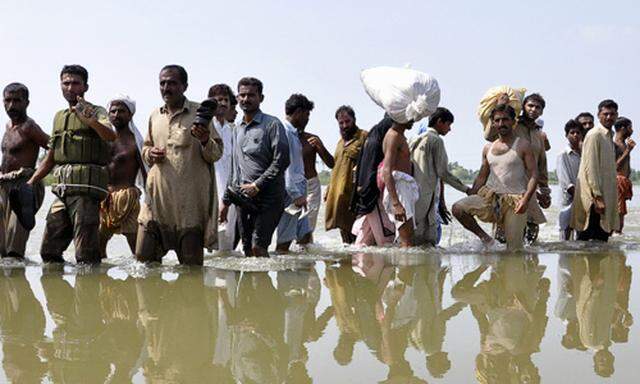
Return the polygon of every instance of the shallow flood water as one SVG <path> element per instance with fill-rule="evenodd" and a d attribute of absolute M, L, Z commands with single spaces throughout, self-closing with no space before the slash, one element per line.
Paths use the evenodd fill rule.
<path fill-rule="evenodd" d="M 203 268 L 180 267 L 172 255 L 160 266 L 145 266 L 130 260 L 123 238 L 109 245 L 110 259 L 100 267 L 42 265 L 37 255 L 42 219 L 29 243 L 30 260 L 25 263 L 7 259 L 0 261 L 0 381 L 21 383 L 42 382 L 67 383 L 139 382 L 214 383 L 535 383 L 539 382 L 636 383 L 639 370 L 637 360 L 640 350 L 637 324 L 640 289 L 637 276 L 640 255 L 638 218 L 640 213 L 635 206 L 628 221 L 626 234 L 605 245 L 557 242 L 554 220 L 557 210 L 546 211 L 551 222 L 541 228 L 541 243 L 520 254 L 479 251 L 479 245 L 454 224 L 444 230 L 443 250 L 354 249 L 340 247 L 337 234 L 320 231 L 315 238 L 320 245 L 307 252 L 259 260 L 209 254 Z"/>

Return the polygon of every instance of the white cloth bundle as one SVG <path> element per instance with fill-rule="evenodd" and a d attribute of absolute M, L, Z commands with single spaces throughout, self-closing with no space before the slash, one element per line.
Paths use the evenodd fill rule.
<path fill-rule="evenodd" d="M 416 122 L 433 113 L 438 106 L 440 99 L 440 90 L 437 80 L 428 74 L 408 68 L 378 67 L 362 71 L 361 79 L 367 93 L 373 101 L 385 110 L 394 121 L 403 124 L 411 121 Z"/>

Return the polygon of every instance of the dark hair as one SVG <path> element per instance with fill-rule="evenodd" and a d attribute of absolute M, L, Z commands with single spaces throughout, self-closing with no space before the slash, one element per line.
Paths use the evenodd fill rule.
<path fill-rule="evenodd" d="M 209 99 L 217 95 L 227 95 L 229 99 L 230 103 L 235 97 L 235 95 L 234 95 L 232 90 L 228 85 L 224 84 L 215 84 L 209 88 L 208 95 Z"/>
<path fill-rule="evenodd" d="M 75 64 L 71 65 L 67 65 L 63 66 L 60 75 L 61 80 L 64 74 L 75 75 L 80 76 L 83 81 L 84 81 L 85 85 L 88 83 L 88 71 L 83 67 L 80 65 Z"/>
<path fill-rule="evenodd" d="M 614 128 L 616 132 L 617 132 L 623 129 L 628 128 L 632 126 L 632 121 L 629 119 L 625 117 L 620 117 L 615 121 L 614 126 Z"/>
<path fill-rule="evenodd" d="M 598 106 L 598 113 L 603 109 L 605 108 L 610 109 L 615 109 L 617 113 L 618 109 L 618 104 L 614 101 L 610 99 L 606 99 L 606 100 L 601 101 Z"/>
<path fill-rule="evenodd" d="M 442 107 L 438 107 L 434 113 L 430 115 L 428 122 L 428 127 L 434 127 L 439 120 L 443 123 L 449 122 L 454 123 L 454 115 L 446 108 Z"/>
<path fill-rule="evenodd" d="M 335 114 L 335 118 L 338 119 L 339 114 L 344 113 L 348 114 L 355 122 L 356 118 L 355 113 L 352 107 L 347 105 L 342 105 L 336 110 Z"/>
<path fill-rule="evenodd" d="M 262 94 L 263 90 L 263 84 L 259 79 L 252 77 L 244 77 L 239 80 L 238 85 L 238 91 L 241 86 L 252 86 L 257 88 L 259 94 Z"/>
<path fill-rule="evenodd" d="M 594 116 L 589 112 L 582 112 L 578 114 L 574 120 L 577 121 L 579 121 L 580 118 L 582 118 L 586 117 L 592 119 L 590 120 L 594 120 Z"/>
<path fill-rule="evenodd" d="M 171 65 L 166 65 L 162 68 L 160 72 L 162 72 L 168 70 L 172 70 L 178 72 L 179 77 L 181 82 L 185 85 L 188 84 L 188 76 L 187 72 L 184 67 L 174 64 L 169 64 Z"/>
<path fill-rule="evenodd" d="M 289 116 L 296 112 L 296 111 L 300 109 L 304 111 L 312 111 L 314 107 L 314 103 L 305 96 L 301 94 L 292 94 L 286 102 L 285 105 L 285 115 Z"/>
<path fill-rule="evenodd" d="M 565 124 L 564 130 L 565 132 L 565 136 L 569 134 L 571 130 L 576 130 L 576 129 L 580 131 L 584 134 L 583 127 L 577 120 L 571 119 Z"/>
<path fill-rule="evenodd" d="M 500 104 L 493 109 L 490 114 L 490 119 L 493 120 L 493 118 L 496 112 L 498 112 L 507 113 L 512 120 L 515 120 L 516 116 L 516 114 L 514 108 L 507 104 Z"/>
<path fill-rule="evenodd" d="M 541 106 L 543 110 L 546 106 L 546 103 L 544 99 L 540 94 L 536 93 L 533 93 L 525 97 L 522 104 L 523 106 L 529 101 L 531 101 L 538 102 Z"/>
<path fill-rule="evenodd" d="M 21 93 L 23 97 L 27 100 L 29 99 L 29 90 L 24 84 L 15 82 L 9 84 L 4 88 L 3 92 L 3 96 L 7 93 Z"/>

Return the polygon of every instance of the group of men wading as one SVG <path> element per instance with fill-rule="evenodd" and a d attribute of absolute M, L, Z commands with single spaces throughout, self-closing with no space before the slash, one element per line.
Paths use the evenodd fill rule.
<path fill-rule="evenodd" d="M 522 248 L 524 240 L 535 241 L 538 225 L 546 220 L 541 209 L 551 205 L 546 153 L 550 145 L 539 123 L 546 102 L 538 93 L 525 97 L 521 116 L 504 100 L 493 108 L 483 130 L 487 143 L 482 152 L 482 166 L 473 186 L 467 186 L 450 172 L 443 138 L 450 130 L 455 118 L 447 108 L 439 107 L 414 139 L 407 140 L 405 133 L 414 123 L 396 123 L 387 115 L 368 132 L 357 127 L 355 110 L 343 104 L 335 113 L 341 137 L 332 156 L 318 136 L 305 131 L 315 104 L 302 94 L 294 94 L 285 102 L 285 122 L 262 112 L 263 83 L 249 76 L 238 81 L 237 96 L 227 84 L 214 84 L 202 104 L 187 99 L 188 74 L 182 66 L 168 64 L 159 73 L 159 85 L 164 104 L 152 112 L 144 140 L 133 121 L 137 103 L 124 94 L 110 100 L 106 109 L 83 99 L 88 89 L 88 71 L 79 65 L 65 65 L 60 74 L 60 86 L 68 107 L 56 113 L 50 137 L 27 114 L 30 93 L 25 85 L 13 82 L 3 90 L 4 107 L 10 119 L 3 138 L 0 177 L 0 250 L 2 257 L 24 257 L 29 230 L 25 229 L 11 206 L 12 191 L 30 188 L 35 212 L 44 200 L 43 178 L 53 172 L 52 191 L 56 197 L 47 215 L 40 253 L 44 262 L 63 262 L 63 253 L 73 239 L 76 262 L 97 263 L 106 257 L 107 242 L 115 234 L 123 234 L 137 259 L 146 262 L 159 261 L 172 249 L 181 263 L 202 265 L 204 250 L 234 251 L 241 241 L 245 256 L 266 256 L 275 232 L 277 252 L 287 252 L 293 240 L 302 247 L 312 242 L 322 198 L 325 202 L 325 229 L 338 229 L 344 244 L 383 245 L 397 241 L 403 246 L 438 245 L 442 226 L 452 220 L 444 199 L 444 182 L 468 196 L 453 204 L 452 215 L 489 246 L 496 240 L 506 242 L 509 249 Z M 591 114 L 583 113 L 566 123 L 565 132 L 570 146 L 558 156 L 558 176 L 563 195 L 560 229 L 562 239 L 607 240 L 612 231 L 620 231 L 631 189 L 629 157 L 634 147 L 631 120 L 618 117 L 618 105 L 609 99 L 599 104 L 597 127 Z M 318 156 L 333 171 L 323 197 L 315 164 Z M 484 231 L 474 218 L 495 224 L 493 237 Z M 47 150 L 44 160 L 35 168 L 40 148 Z M 244 113 L 236 126 L 236 104 Z"/>

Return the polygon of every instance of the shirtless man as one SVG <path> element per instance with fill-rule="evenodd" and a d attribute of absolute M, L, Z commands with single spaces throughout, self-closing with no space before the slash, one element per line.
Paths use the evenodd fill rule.
<path fill-rule="evenodd" d="M 111 145 L 111 160 L 107 167 L 109 174 L 108 197 L 100 203 L 100 228 L 99 226 L 101 258 L 107 258 L 106 250 L 107 244 L 114 234 L 121 234 L 125 236 L 133 254 L 136 244 L 138 227 L 137 220 L 140 209 L 140 201 L 141 191 L 136 185 L 138 174 L 142 174 L 142 180 L 146 179 L 146 172 L 143 165 L 139 145 L 140 139 L 135 139 L 141 135 L 131 120 L 135 111 L 135 102 L 127 97 L 118 96 L 109 103 L 108 108 L 109 119 L 116 131 L 117 138 Z M 143 180 L 138 184 L 144 184 Z"/>
<path fill-rule="evenodd" d="M 615 147 L 616 161 L 618 196 L 618 211 L 620 219 L 620 229 L 618 233 L 622 232 L 624 224 L 624 216 L 628 213 L 626 201 L 632 199 L 632 183 L 630 179 L 631 174 L 630 159 L 631 152 L 635 147 L 636 143 L 631 137 L 633 133 L 633 128 L 631 120 L 625 117 L 619 117 L 614 124 L 615 132 L 614 143 Z"/>
<path fill-rule="evenodd" d="M 27 115 L 27 108 L 29 104 L 29 91 L 25 85 L 18 83 L 11 83 L 3 90 L 3 98 L 5 110 L 10 119 L 6 126 L 1 148 L 2 152 L 2 162 L 0 166 L 0 257 L 10 257 L 23 258 L 29 233 L 18 221 L 16 215 L 12 212 L 9 201 L 9 192 L 25 183 L 33 175 L 40 148 L 48 149 L 49 136 Z M 33 186 L 36 199 L 36 209 L 40 208 L 44 195 L 44 188 L 42 183 L 38 183 Z"/>
<path fill-rule="evenodd" d="M 316 225 L 321 199 L 321 187 L 316 169 L 316 155 L 319 155 L 326 166 L 332 169 L 334 165 L 334 158 L 325 147 L 318 136 L 304 131 L 300 132 L 300 140 L 302 144 L 302 151 L 304 166 L 305 177 L 307 180 L 307 191 L 308 215 L 311 232 L 311 238 Z"/>
<path fill-rule="evenodd" d="M 527 212 L 538 223 L 544 218 L 538 205 L 532 198 L 535 194 L 538 181 L 538 169 L 533 151 L 528 141 L 517 136 L 514 131 L 515 117 L 515 110 L 510 105 L 500 105 L 491 112 L 491 121 L 499 136 L 497 140 L 483 148 L 482 166 L 472 188 L 474 195 L 461 199 L 453 205 L 452 212 L 462 225 L 481 239 L 484 244 L 489 245 L 494 244 L 494 239 L 479 226 L 474 216 L 485 222 L 497 223 L 505 228 L 507 249 L 512 250 L 522 249 L 523 243 L 523 236 L 527 220 Z"/>
<path fill-rule="evenodd" d="M 419 199 L 418 185 L 412 175 L 412 165 L 408 143 L 404 134 L 405 130 L 411 129 L 413 122 L 402 124 L 395 122 L 385 135 L 383 142 L 384 159 L 382 169 L 382 176 L 385 186 L 384 190 L 383 205 L 390 219 L 394 221 L 400 242 L 402 247 L 408 247 L 412 246 L 414 227 L 415 202 Z"/>

